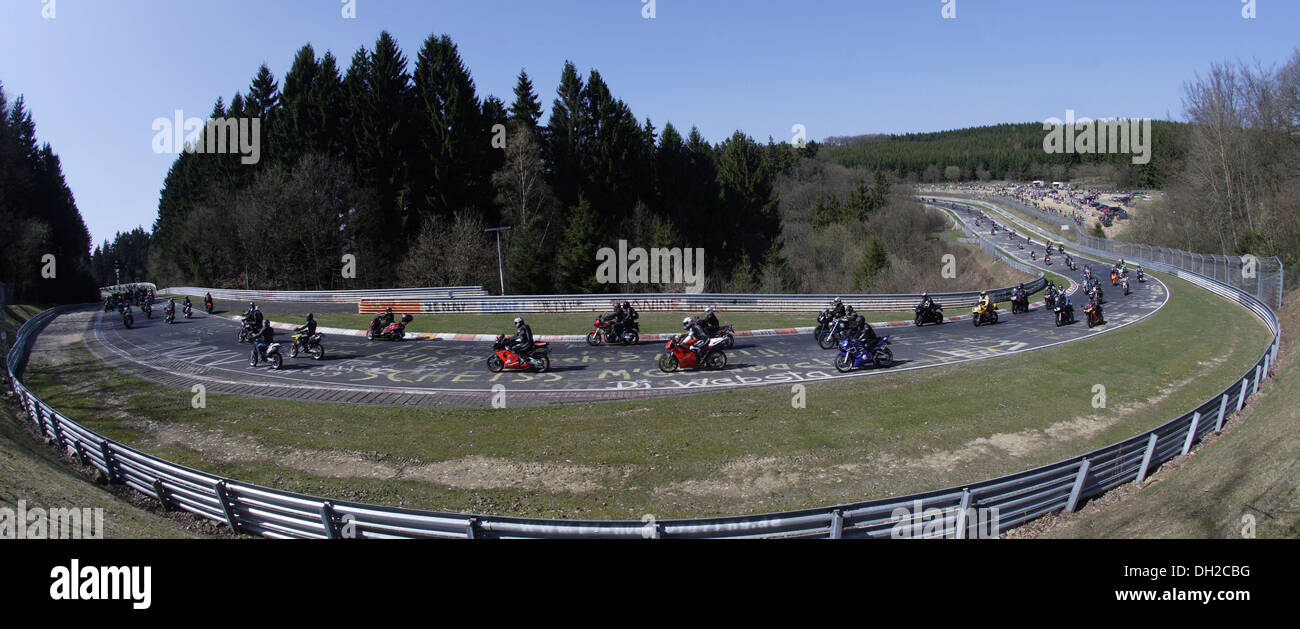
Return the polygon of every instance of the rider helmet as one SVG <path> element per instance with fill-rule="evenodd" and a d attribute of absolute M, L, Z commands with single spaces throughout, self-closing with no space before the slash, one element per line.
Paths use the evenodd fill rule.
<path fill-rule="evenodd" d="M 706 307 L 705 311 L 710 314 L 714 312 L 714 308 L 711 305 Z"/>
<path fill-rule="evenodd" d="M 687 317 L 683 319 L 683 328 L 688 329 L 692 326 L 693 322 L 693 318 Z"/>
<path fill-rule="evenodd" d="M 840 297 L 836 297 L 833 302 L 834 303 L 838 305 L 838 304 L 842 303 L 842 301 Z"/>
<path fill-rule="evenodd" d="M 846 307 L 846 313 L 850 315 L 854 314 L 855 312 L 854 308 L 851 305 Z"/>
<path fill-rule="evenodd" d="M 514 320 L 515 327 L 518 329 L 524 325 L 524 319 L 521 317 L 516 317 Z"/>
<path fill-rule="evenodd" d="M 313 321 L 314 317 L 313 313 L 308 313 L 306 316 L 306 320 L 309 321 Z"/>
<path fill-rule="evenodd" d="M 630 302 L 628 301 L 623 301 L 621 305 L 623 309 L 630 309 Z"/>

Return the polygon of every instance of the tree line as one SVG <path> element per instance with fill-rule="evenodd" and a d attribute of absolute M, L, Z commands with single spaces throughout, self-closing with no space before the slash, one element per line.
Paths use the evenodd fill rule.
<path fill-rule="evenodd" d="M 1279 256 L 1286 265 L 1300 264 L 1300 48 L 1277 69 L 1239 63 L 1216 63 L 1204 74 L 1185 84 L 1184 101 L 1190 126 L 1186 164 L 1172 179 L 1164 197 L 1152 211 L 1137 215 L 1130 238 L 1160 246 L 1223 255 Z M 1294 285 L 1296 273 L 1287 273 L 1288 284 Z"/>
<path fill-rule="evenodd" d="M 166 176 L 146 254 L 150 276 L 164 284 L 305 289 L 430 285 L 496 285 L 496 244 L 487 227 L 511 226 L 503 239 L 507 292 L 515 294 L 582 291 L 671 290 L 671 285 L 632 287 L 596 283 L 596 251 L 624 238 L 635 246 L 704 247 L 715 286 L 727 284 L 738 264 L 759 262 L 780 247 L 781 221 L 772 189 L 775 179 L 817 148 L 756 140 L 739 131 L 713 146 L 694 127 L 684 135 L 669 122 L 659 129 L 648 119 L 639 120 L 594 68 L 584 78 L 573 63 L 566 63 L 545 124 L 543 105 L 526 71 L 520 71 L 510 105 L 493 96 L 480 96 L 454 42 L 445 35 L 426 38 L 412 63 L 386 31 L 371 48 L 357 49 L 345 71 L 330 52 L 318 57 L 310 44 L 300 48 L 281 84 L 264 64 L 244 92 L 215 102 L 209 119 L 260 117 L 260 162 L 244 165 L 238 155 L 199 150 L 180 153 Z M 344 255 L 353 256 L 355 274 L 345 275 Z"/>
<path fill-rule="evenodd" d="M 32 303 L 49 303 L 87 301 L 97 298 L 89 260 L 90 236 L 63 174 L 59 158 L 48 143 L 39 143 L 35 124 L 21 94 L 11 103 L 0 83 L 0 243 L 4 243 L 5 253 L 0 259 L 0 281 L 9 285 L 11 300 Z"/>
<path fill-rule="evenodd" d="M 1186 155 L 1187 124 L 1156 120 L 1151 123 L 1151 157 L 1147 164 L 1132 164 L 1132 155 L 1123 153 L 1047 153 L 1044 149 L 1044 123 L 1011 123 L 927 133 L 833 137 L 826 140 L 826 152 L 845 165 L 888 170 L 911 182 L 935 183 L 942 181 L 1034 180 L 1065 181 L 1080 177 L 1099 177 L 1118 188 L 1161 188 L 1179 170 Z"/>

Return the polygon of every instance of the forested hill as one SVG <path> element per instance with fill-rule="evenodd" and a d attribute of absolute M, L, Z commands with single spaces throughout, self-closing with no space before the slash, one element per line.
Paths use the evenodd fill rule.
<path fill-rule="evenodd" d="M 1167 121 L 1152 121 L 1151 161 L 1144 165 L 1132 165 L 1132 155 L 1126 153 L 1108 154 L 1048 153 L 1044 151 L 1045 130 L 1043 122 L 1011 123 L 934 132 L 897 135 L 871 135 L 827 138 L 825 145 L 826 154 L 844 165 L 894 171 L 899 177 L 917 181 L 1010 179 L 1019 180 L 1064 180 L 1072 175 L 1099 176 L 1110 179 L 1118 185 L 1161 187 L 1177 169 L 1185 157 L 1187 124 Z"/>

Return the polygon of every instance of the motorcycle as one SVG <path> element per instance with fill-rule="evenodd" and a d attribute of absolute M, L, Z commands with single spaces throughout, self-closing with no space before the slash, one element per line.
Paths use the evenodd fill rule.
<path fill-rule="evenodd" d="M 192 306 L 189 304 L 184 304 L 182 309 L 184 315 L 186 319 L 192 318 Z"/>
<path fill-rule="evenodd" d="M 1077 266 L 1073 259 L 1067 256 L 1066 261 L 1067 266 L 1073 271 L 1077 270 Z"/>
<path fill-rule="evenodd" d="M 251 342 L 252 339 L 258 330 L 255 326 L 254 320 L 249 319 L 245 319 L 237 335 L 237 339 L 239 343 Z"/>
<path fill-rule="evenodd" d="M 1118 286 L 1118 272 L 1112 269 L 1110 276 L 1113 286 Z"/>
<path fill-rule="evenodd" d="M 734 346 L 734 327 L 731 325 L 720 326 L 718 329 L 712 331 L 711 338 L 720 338 L 725 341 L 720 345 L 720 349 L 729 349 Z"/>
<path fill-rule="evenodd" d="M 1031 259 L 1032 261 L 1036 261 L 1037 259 L 1036 255 L 1036 251 L 1031 251 Z"/>
<path fill-rule="evenodd" d="M 123 324 L 127 329 L 131 329 L 134 323 L 133 315 L 128 311 L 123 313 Z"/>
<path fill-rule="evenodd" d="M 1029 300 L 1027 295 L 1022 295 L 1018 297 L 1014 297 L 1011 301 L 1012 311 L 1013 315 L 1017 314 L 1026 313 L 1029 311 Z"/>
<path fill-rule="evenodd" d="M 835 362 L 836 369 L 843 374 L 871 363 L 875 368 L 887 368 L 893 365 L 893 352 L 887 347 L 890 343 L 889 336 L 875 338 L 870 348 L 856 339 L 846 339 L 840 342 L 840 353 Z"/>
<path fill-rule="evenodd" d="M 1143 283 L 1145 282 L 1145 278 L 1144 273 L 1142 270 L 1138 270 L 1137 273 L 1137 279 L 1139 283 Z"/>
<path fill-rule="evenodd" d="M 305 339 L 303 333 L 295 333 L 292 337 L 294 341 L 290 348 L 290 358 L 296 358 L 299 354 L 299 348 L 302 347 L 303 351 L 311 355 L 314 360 L 322 360 L 324 355 L 324 351 L 322 343 L 323 337 L 321 333 L 316 333 Z"/>
<path fill-rule="evenodd" d="M 998 320 L 998 315 L 996 311 L 996 304 L 990 301 L 987 307 L 978 305 L 972 309 L 972 318 L 974 326 L 978 327 L 985 323 L 996 324 Z"/>
<path fill-rule="evenodd" d="M 916 306 L 915 311 L 914 325 L 919 327 L 926 323 L 942 324 L 944 320 L 941 304 L 935 303 L 933 309 L 928 309 L 924 308 L 920 305 Z"/>
<path fill-rule="evenodd" d="M 709 339 L 701 357 L 682 343 L 689 335 L 683 334 L 670 339 L 665 346 L 668 351 L 661 355 L 658 360 L 658 366 L 664 373 L 670 373 L 682 369 L 688 369 L 700 367 L 713 370 L 721 370 L 726 366 L 727 358 L 721 347 L 725 340 L 717 337 Z"/>
<path fill-rule="evenodd" d="M 1047 265 L 1051 265 L 1051 257 L 1050 253 L 1046 254 L 1045 255 L 1044 260 L 1044 264 Z"/>
<path fill-rule="evenodd" d="M 490 371 L 497 373 L 507 369 L 514 370 L 535 370 L 539 372 L 544 372 L 548 370 L 550 365 L 548 344 L 543 342 L 534 342 L 535 350 L 530 360 L 526 361 L 509 348 L 509 337 L 503 334 L 498 336 L 493 346 L 494 354 L 487 359 L 487 366 Z"/>
<path fill-rule="evenodd" d="M 147 315 L 147 319 L 151 319 L 152 308 L 151 304 L 146 300 L 141 306 L 141 310 Z"/>
<path fill-rule="evenodd" d="M 279 370 L 283 368 L 283 356 L 281 352 L 279 343 L 270 343 L 262 355 L 259 355 L 256 346 L 250 353 L 250 358 L 249 362 L 250 366 L 256 367 L 261 362 L 266 362 L 272 364 L 274 369 Z"/>
<path fill-rule="evenodd" d="M 175 313 L 174 309 L 170 308 L 164 308 L 164 314 L 165 322 L 169 324 L 173 324 L 175 320 Z"/>
<path fill-rule="evenodd" d="M 1102 307 L 1098 304 L 1090 304 L 1084 307 L 1084 311 L 1086 315 L 1087 322 L 1087 326 L 1091 328 L 1097 325 L 1104 323 L 1102 316 Z"/>
<path fill-rule="evenodd" d="M 596 346 L 617 342 L 626 345 L 637 345 L 639 341 L 639 325 L 634 321 L 625 324 L 623 329 L 616 339 L 613 333 L 613 320 L 606 317 L 600 317 L 593 324 L 594 328 L 588 332 L 586 339 L 589 345 Z"/>
<path fill-rule="evenodd" d="M 822 329 L 821 335 L 817 338 L 819 346 L 823 349 L 831 349 L 837 346 L 838 343 L 844 339 L 845 329 L 843 319 L 832 319 L 832 322 Z"/>
<path fill-rule="evenodd" d="M 214 310 L 214 303 L 210 300 L 205 300 L 204 305 L 205 310 L 207 314 L 211 315 Z"/>
<path fill-rule="evenodd" d="M 372 321 L 371 327 L 366 334 L 368 340 L 390 340 L 399 341 L 404 338 L 406 325 L 413 321 L 413 316 L 409 314 L 404 314 L 399 320 L 392 323 L 379 331 L 375 331 L 379 324 L 379 316 Z"/>
<path fill-rule="evenodd" d="M 1053 309 L 1054 311 L 1055 323 L 1057 327 L 1069 324 L 1074 323 L 1073 307 L 1065 305 L 1063 301 L 1058 301 Z"/>
<path fill-rule="evenodd" d="M 1130 286 L 1128 278 L 1124 277 L 1122 281 L 1123 295 L 1128 296 L 1130 293 Z"/>
<path fill-rule="evenodd" d="M 1045 310 L 1054 310 L 1057 297 L 1054 293 L 1049 291 L 1044 294 Z"/>

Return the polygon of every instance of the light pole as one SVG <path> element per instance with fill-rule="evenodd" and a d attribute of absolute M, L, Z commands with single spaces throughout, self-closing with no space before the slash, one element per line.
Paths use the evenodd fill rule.
<path fill-rule="evenodd" d="M 504 226 L 506 227 L 489 228 L 484 230 L 487 232 L 496 232 L 499 264 L 499 273 L 501 289 L 501 295 L 505 295 L 504 288 L 503 260 L 501 251 L 500 236 L 501 232 L 510 230 L 511 226 Z"/>

